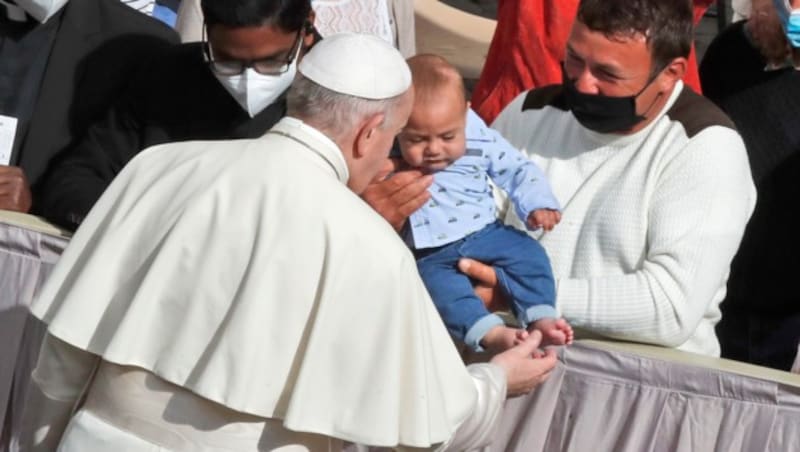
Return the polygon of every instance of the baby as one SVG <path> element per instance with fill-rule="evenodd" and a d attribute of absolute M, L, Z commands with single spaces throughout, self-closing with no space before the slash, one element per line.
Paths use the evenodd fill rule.
<path fill-rule="evenodd" d="M 419 55 L 407 60 L 412 71 L 415 99 L 412 113 L 398 140 L 403 158 L 411 166 L 434 175 L 430 201 L 411 216 L 404 237 L 414 250 L 421 276 L 451 335 L 477 351 L 485 349 L 497 352 L 511 347 L 523 339 L 533 330 L 540 330 L 546 344 L 570 344 L 573 338 L 573 330 L 566 321 L 558 318 L 554 307 L 555 287 L 549 260 L 541 245 L 525 233 L 497 221 L 495 204 L 487 176 L 507 192 L 520 218 L 526 219 L 528 228 L 550 230 L 560 221 L 560 207 L 540 169 L 482 121 L 468 106 L 461 76 L 444 58 L 432 55 Z M 456 268 L 461 257 L 469 257 L 493 266 L 501 289 L 509 298 L 512 311 L 525 330 L 507 327 L 499 316 L 491 313 L 474 293 L 471 281 Z"/>

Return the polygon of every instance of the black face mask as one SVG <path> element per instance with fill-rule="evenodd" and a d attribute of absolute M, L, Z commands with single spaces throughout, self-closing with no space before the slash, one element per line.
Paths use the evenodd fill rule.
<path fill-rule="evenodd" d="M 587 94 L 579 92 L 575 86 L 575 82 L 568 79 L 566 72 L 562 64 L 562 80 L 566 105 L 581 125 L 598 133 L 626 132 L 647 118 L 636 113 L 636 99 L 654 80 L 655 76 L 649 80 L 645 87 L 636 94 L 631 96 L 614 97 L 597 94 Z"/>

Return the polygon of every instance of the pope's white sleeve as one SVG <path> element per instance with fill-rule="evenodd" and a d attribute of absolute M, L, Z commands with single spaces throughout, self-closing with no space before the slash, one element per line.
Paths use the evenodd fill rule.
<path fill-rule="evenodd" d="M 392 450 L 398 452 L 421 452 L 425 451 L 450 452 L 477 451 L 489 445 L 493 438 L 497 429 L 506 397 L 507 383 L 505 371 L 497 365 L 486 363 L 469 365 L 467 369 L 471 376 L 477 391 L 477 397 L 476 404 L 451 438 L 445 444 L 429 448 L 396 447 Z M 352 451 L 361 451 L 366 450 L 383 452 L 389 449 L 369 449 L 360 447 L 347 450 Z"/>
<path fill-rule="evenodd" d="M 439 451 L 466 451 L 479 449 L 488 445 L 492 440 L 497 429 L 506 397 L 507 384 L 505 371 L 497 365 L 486 363 L 482 364 L 472 364 L 466 368 L 473 379 L 478 395 L 475 407 L 459 427 L 454 435 L 446 444 L 441 447 Z"/>
<path fill-rule="evenodd" d="M 32 374 L 32 383 L 26 398 L 22 431 L 20 439 L 20 451 L 55 451 L 76 405 L 79 400 L 99 361 L 98 356 L 72 346 L 47 333 L 43 343 L 36 368 Z"/>

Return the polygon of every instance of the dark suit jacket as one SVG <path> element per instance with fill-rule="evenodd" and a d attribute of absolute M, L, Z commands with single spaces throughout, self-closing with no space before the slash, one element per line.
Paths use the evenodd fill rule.
<path fill-rule="evenodd" d="M 23 137 L 23 141 L 12 163 L 21 167 L 32 185 L 37 183 L 53 157 L 83 134 L 91 123 L 106 112 L 112 103 L 125 89 L 132 75 L 141 64 L 155 53 L 178 41 L 177 35 L 170 29 L 156 20 L 146 16 L 117 1 L 99 0 L 71 0 L 63 8 L 60 24 L 46 68 L 32 117 Z"/>
<path fill-rule="evenodd" d="M 122 167 L 140 151 L 151 146 L 175 141 L 253 138 L 260 136 L 285 115 L 285 103 L 283 97 L 251 119 L 213 75 L 204 60 L 199 42 L 173 47 L 156 59 L 132 82 L 129 90 L 110 110 L 106 117 L 90 127 L 84 139 L 68 149 L 54 161 L 42 183 L 34 192 L 37 211 L 51 221 L 67 228 L 75 229 Z"/>
<path fill-rule="evenodd" d="M 800 88 L 800 73 L 792 68 L 764 72 L 767 62 L 748 37 L 744 21 L 735 23 L 719 34 L 710 44 L 700 67 L 704 94 L 720 106 L 734 122 L 745 143 L 757 192 L 757 202 L 731 266 L 726 297 L 721 304 L 722 318 L 716 328 L 723 357 L 789 371 L 795 357 L 800 330 L 800 288 L 797 283 L 800 260 L 800 217 L 793 206 L 800 196 Z"/>

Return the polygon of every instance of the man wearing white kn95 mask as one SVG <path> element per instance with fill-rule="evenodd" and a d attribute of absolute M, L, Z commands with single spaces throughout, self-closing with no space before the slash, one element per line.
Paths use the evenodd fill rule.
<path fill-rule="evenodd" d="M 95 124 L 80 142 L 67 148 L 61 158 L 52 165 L 43 183 L 34 190 L 35 212 L 70 230 L 77 227 L 114 177 L 131 158 L 147 147 L 176 141 L 252 138 L 261 136 L 285 114 L 285 92 L 294 77 L 297 66 L 311 46 L 321 38 L 314 26 L 315 15 L 308 0 L 202 0 L 201 5 L 205 19 L 203 42 L 175 46 L 145 69 L 106 117 Z M 364 199 L 396 229 L 401 227 L 406 217 L 427 202 L 427 189 L 432 180 L 414 171 L 397 171 L 390 179 L 379 177 L 363 194 Z"/>
<path fill-rule="evenodd" d="M 261 136 L 285 115 L 285 92 L 294 78 L 298 62 L 319 37 L 313 26 L 314 16 L 308 0 L 203 0 L 201 4 L 205 19 L 204 41 L 176 46 L 154 60 L 131 84 L 126 94 L 119 99 L 109 113 L 90 128 L 84 139 L 65 149 L 61 158 L 51 166 L 43 184 L 34 191 L 34 204 L 39 214 L 64 227 L 75 230 L 114 177 L 131 158 L 147 147 L 177 141 L 252 138 Z"/>

